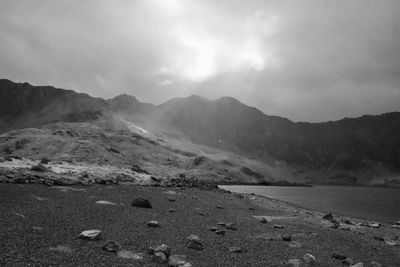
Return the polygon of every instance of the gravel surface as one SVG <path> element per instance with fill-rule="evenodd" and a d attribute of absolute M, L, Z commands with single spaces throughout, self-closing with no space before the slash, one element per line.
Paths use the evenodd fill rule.
<path fill-rule="evenodd" d="M 64 187 L 48 187 L 41 185 L 0 184 L 0 266 L 166 266 L 161 264 L 152 263 L 152 257 L 146 253 L 149 247 L 167 244 L 172 248 L 172 254 L 186 254 L 186 260 L 194 266 L 282 266 L 290 259 L 302 259 L 307 252 L 316 257 L 318 266 L 342 266 L 339 260 L 332 258 L 332 253 L 340 253 L 368 267 L 371 261 L 379 262 L 384 266 L 400 266 L 400 246 L 391 246 L 372 237 L 377 234 L 386 237 L 396 238 L 396 233 L 400 234 L 400 230 L 389 230 L 390 226 L 384 225 L 378 229 L 360 229 L 348 231 L 327 228 L 319 213 L 300 209 L 280 202 L 254 196 L 243 196 L 207 190 L 118 185 L 114 186 Z M 117 241 L 126 250 L 136 253 L 145 253 L 142 261 L 119 258 L 115 252 L 107 252 L 101 248 L 109 240 Z M 80 232 L 92 229 L 102 230 L 102 239 L 98 241 L 90 241 L 78 239 Z M 191 234 L 199 236 L 203 245 L 203 250 L 190 249 L 185 246 L 185 238 Z M 138 197 L 142 197 L 151 201 L 152 209 L 130 207 L 131 200 Z M 235 224 L 237 230 L 231 230 L 216 223 L 220 221 Z M 208 229 L 213 226 L 226 230 L 226 234 L 222 236 Z M 261 223 L 254 216 L 268 216 L 276 220 Z M 237 253 L 228 251 L 232 247 L 241 247 L 247 252 Z M 160 227 L 148 227 L 148 221 L 159 221 Z M 101 200 L 109 201 L 119 205 L 104 205 L 95 203 Z M 291 235 L 291 239 L 297 243 L 281 240 L 281 235 Z M 273 225 L 281 224 L 284 228 L 277 228 Z M 176 201 L 168 201 L 172 196 Z M 176 192 L 173 196 L 170 191 Z"/>

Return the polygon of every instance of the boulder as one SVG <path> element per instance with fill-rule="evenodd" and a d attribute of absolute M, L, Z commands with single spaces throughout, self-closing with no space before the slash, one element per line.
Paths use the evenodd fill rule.
<path fill-rule="evenodd" d="M 148 200 L 144 198 L 136 198 L 132 200 L 131 205 L 131 206 L 143 208 L 147 208 L 151 209 L 152 207 L 152 206 L 149 201 L 150 200 Z"/>

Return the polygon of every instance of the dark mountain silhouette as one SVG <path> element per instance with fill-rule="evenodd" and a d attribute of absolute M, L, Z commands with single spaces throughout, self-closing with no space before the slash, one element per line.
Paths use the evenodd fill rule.
<path fill-rule="evenodd" d="M 96 119 L 111 112 L 110 104 L 106 100 L 99 98 L 94 98 L 86 94 L 77 93 L 71 90 L 58 89 L 50 86 L 33 86 L 28 83 L 15 83 L 9 80 L 4 79 L 0 79 L 0 133 L 9 130 L 30 127 L 39 126 L 47 123 L 59 121 L 84 121 Z"/>
<path fill-rule="evenodd" d="M 208 100 L 198 96 L 192 96 L 185 98 L 176 98 L 159 105 L 142 103 L 132 96 L 121 95 L 109 100 L 91 97 L 86 94 L 79 94 L 73 91 L 58 89 L 47 86 L 35 86 L 25 83 L 14 83 L 8 80 L 0 80 L 0 131 L 34 126 L 57 121 L 88 121 L 115 114 L 140 125 L 158 128 L 165 132 L 178 132 L 183 134 L 193 142 L 231 151 L 269 162 L 282 161 L 299 168 L 323 170 L 341 181 L 341 174 L 335 170 L 346 172 L 371 168 L 377 164 L 382 164 L 388 169 L 396 171 L 400 170 L 400 113 L 396 112 L 373 116 L 367 115 L 362 117 L 319 123 L 293 122 L 282 117 L 266 115 L 256 108 L 248 106 L 231 97 L 223 97 L 216 100 Z M 357 178 L 344 177 L 354 182 Z"/>

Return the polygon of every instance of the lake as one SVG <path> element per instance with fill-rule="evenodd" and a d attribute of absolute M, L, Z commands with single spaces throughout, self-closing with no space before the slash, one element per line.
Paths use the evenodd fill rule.
<path fill-rule="evenodd" d="M 303 187 L 289 187 L 267 186 L 220 186 L 220 188 L 239 193 L 253 193 L 284 201 L 306 208 L 326 212 L 330 212 L 346 216 L 362 218 L 384 222 L 392 223 L 400 220 L 400 188 L 361 187 L 341 186 L 325 186 Z"/>

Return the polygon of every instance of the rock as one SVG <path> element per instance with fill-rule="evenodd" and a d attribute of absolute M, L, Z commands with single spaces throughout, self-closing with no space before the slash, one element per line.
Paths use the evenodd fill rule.
<path fill-rule="evenodd" d="M 174 198 L 168 198 L 168 201 L 171 202 L 175 202 L 177 200 Z"/>
<path fill-rule="evenodd" d="M 304 255 L 303 259 L 308 265 L 309 266 L 315 266 L 316 264 L 316 258 L 312 255 L 308 253 Z"/>
<path fill-rule="evenodd" d="M 384 241 L 385 239 L 384 238 L 380 236 L 374 235 L 373 238 L 379 241 Z"/>
<path fill-rule="evenodd" d="M 354 264 L 349 267 L 363 267 L 363 263 L 359 262 L 359 263 Z"/>
<path fill-rule="evenodd" d="M 161 252 L 165 254 L 167 258 L 168 257 L 169 257 L 171 253 L 171 247 L 167 245 L 163 244 L 160 246 L 158 246 L 154 248 L 154 253 L 159 252 Z"/>
<path fill-rule="evenodd" d="M 208 230 L 214 232 L 220 229 L 217 228 L 219 227 L 212 226 L 208 228 Z"/>
<path fill-rule="evenodd" d="M 132 200 L 131 205 L 132 206 L 144 208 L 148 208 L 151 209 L 152 207 L 152 206 L 149 201 L 149 200 L 142 198 L 136 198 Z"/>
<path fill-rule="evenodd" d="M 39 164 L 31 167 L 31 170 L 33 171 L 44 172 L 49 170 L 45 167 L 45 166 L 40 163 Z"/>
<path fill-rule="evenodd" d="M 239 247 L 230 247 L 229 250 L 229 252 L 238 253 L 248 252 L 247 251 L 247 250 L 243 248 Z"/>
<path fill-rule="evenodd" d="M 42 227 L 37 226 L 33 226 L 32 229 L 36 231 L 44 231 L 44 228 Z"/>
<path fill-rule="evenodd" d="M 223 221 L 219 221 L 218 220 L 217 225 L 222 226 L 226 226 L 226 223 L 222 222 Z"/>
<path fill-rule="evenodd" d="M 116 252 L 120 250 L 121 249 L 121 245 L 118 243 L 114 241 L 110 240 L 111 241 L 107 241 L 102 247 L 103 250 L 110 252 Z"/>
<path fill-rule="evenodd" d="M 350 265 L 354 264 L 353 260 L 349 258 L 347 258 L 342 261 L 342 265 L 346 266 L 350 266 Z"/>
<path fill-rule="evenodd" d="M 347 258 L 346 256 L 336 252 L 332 253 L 332 258 L 340 260 L 343 260 Z"/>
<path fill-rule="evenodd" d="M 382 267 L 382 264 L 375 262 L 371 262 L 370 267 Z"/>
<path fill-rule="evenodd" d="M 143 254 L 139 253 L 134 253 L 130 251 L 126 250 L 121 250 L 117 252 L 117 256 L 124 259 L 132 259 L 140 261 L 144 259 Z"/>
<path fill-rule="evenodd" d="M 286 235 L 282 235 L 282 240 L 285 241 L 291 241 L 292 240 L 292 236 L 289 234 L 284 234 Z"/>
<path fill-rule="evenodd" d="M 224 230 L 217 230 L 216 229 L 215 234 L 220 235 L 225 235 L 226 231 Z"/>
<path fill-rule="evenodd" d="M 300 267 L 300 265 L 301 261 L 298 259 L 289 259 L 286 264 L 285 266 L 288 267 Z"/>
<path fill-rule="evenodd" d="M 137 165 L 133 164 L 132 165 L 131 170 L 136 171 L 134 172 L 141 173 L 150 174 L 149 172 Z"/>
<path fill-rule="evenodd" d="M 151 221 L 146 224 L 150 227 L 156 228 L 160 227 L 160 226 L 159 222 L 155 221 Z"/>
<path fill-rule="evenodd" d="M 273 227 L 279 229 L 283 229 L 284 227 L 285 226 L 281 225 L 274 224 Z"/>
<path fill-rule="evenodd" d="M 392 228 L 399 229 L 400 229 L 400 225 L 394 224 L 396 225 L 392 225 Z"/>
<path fill-rule="evenodd" d="M 376 228 L 379 228 L 381 225 L 378 223 L 370 223 L 369 222 L 368 227 Z"/>
<path fill-rule="evenodd" d="M 303 247 L 303 244 L 299 242 L 295 241 L 291 241 L 288 246 L 292 248 L 299 248 Z"/>
<path fill-rule="evenodd" d="M 96 240 L 100 240 L 102 234 L 100 230 L 86 230 L 82 232 L 81 232 L 79 236 L 80 239 L 88 240 L 92 241 Z"/>
<path fill-rule="evenodd" d="M 396 240 L 387 239 L 386 238 L 385 243 L 391 246 L 396 246 L 397 244 Z"/>
<path fill-rule="evenodd" d="M 40 163 L 45 164 L 47 164 L 52 161 L 46 157 L 44 157 L 42 158 Z"/>
<path fill-rule="evenodd" d="M 217 205 L 216 208 L 219 209 L 225 209 L 221 206 Z"/>
<path fill-rule="evenodd" d="M 396 225 L 400 225 L 400 221 L 398 221 L 394 224 Z"/>
<path fill-rule="evenodd" d="M 263 224 L 267 224 L 268 222 L 268 221 L 265 217 L 261 217 L 260 219 L 259 217 L 259 221 L 258 219 L 259 223 Z"/>
<path fill-rule="evenodd" d="M 186 238 L 186 247 L 190 248 L 191 249 L 199 250 L 203 250 L 203 245 L 200 239 L 197 235 L 192 234 L 187 237 Z"/>
<path fill-rule="evenodd" d="M 175 209 L 171 208 L 167 211 L 171 213 L 177 211 Z"/>
<path fill-rule="evenodd" d="M 250 207 L 247 209 L 254 211 L 255 209 L 256 208 Z"/>
<path fill-rule="evenodd" d="M 184 264 L 188 264 L 188 262 L 186 262 L 186 256 L 184 255 L 177 255 L 173 254 L 175 255 L 171 255 L 168 260 L 168 265 L 171 267 L 189 267 L 192 265 L 186 265 Z"/>
<path fill-rule="evenodd" d="M 225 229 L 233 230 L 237 230 L 237 228 L 235 224 L 233 223 L 227 223 L 225 227 L 227 228 Z"/>
<path fill-rule="evenodd" d="M 332 213 L 328 213 L 326 214 L 321 218 L 329 221 L 333 220 L 334 217 L 333 217 Z"/>
<path fill-rule="evenodd" d="M 102 200 L 94 202 L 99 205 L 114 205 L 118 206 L 119 205 L 112 202 L 104 200 Z"/>
<path fill-rule="evenodd" d="M 156 252 L 153 254 L 152 261 L 156 263 L 160 263 L 162 264 L 167 262 L 167 256 L 162 252 Z"/>

